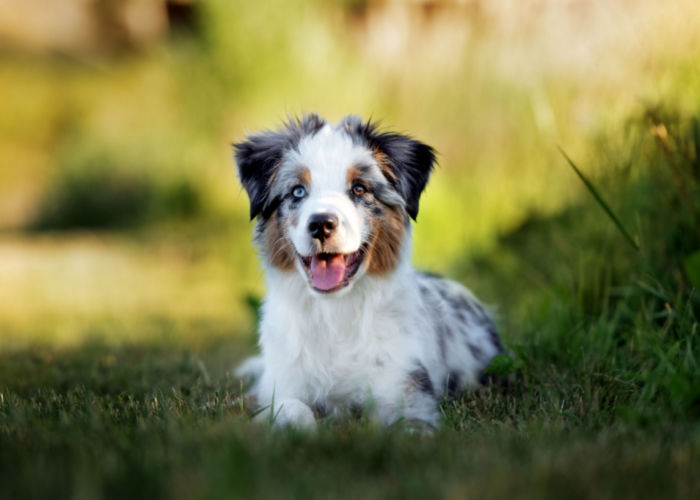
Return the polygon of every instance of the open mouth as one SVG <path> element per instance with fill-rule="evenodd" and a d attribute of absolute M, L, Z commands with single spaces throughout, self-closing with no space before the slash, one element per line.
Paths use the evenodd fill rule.
<path fill-rule="evenodd" d="M 352 279 L 359 269 L 364 256 L 365 250 L 364 246 L 357 251 L 349 254 L 335 253 L 321 253 L 310 256 L 299 256 L 303 266 L 306 271 L 312 286 L 318 291 L 326 293 L 336 291 L 348 286 Z"/>

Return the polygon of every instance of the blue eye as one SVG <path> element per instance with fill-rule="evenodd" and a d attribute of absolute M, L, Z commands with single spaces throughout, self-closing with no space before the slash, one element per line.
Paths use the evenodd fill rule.
<path fill-rule="evenodd" d="M 305 187 L 300 185 L 298 185 L 293 188 L 292 192 L 292 196 L 296 199 L 300 199 L 304 197 L 305 196 L 307 192 Z"/>

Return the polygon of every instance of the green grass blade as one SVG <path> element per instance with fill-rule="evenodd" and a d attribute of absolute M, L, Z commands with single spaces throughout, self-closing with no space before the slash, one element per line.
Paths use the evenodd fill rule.
<path fill-rule="evenodd" d="M 584 175 L 566 153 L 560 146 L 558 149 L 581 180 L 602 208 L 630 244 L 637 250 L 640 250 L 638 245 L 609 206 L 598 192 L 595 187 Z"/>

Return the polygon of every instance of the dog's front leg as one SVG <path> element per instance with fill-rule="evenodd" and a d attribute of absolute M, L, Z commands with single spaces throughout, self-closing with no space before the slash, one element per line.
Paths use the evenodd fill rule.
<path fill-rule="evenodd" d="M 439 420 L 439 416 L 437 396 L 430 378 L 424 367 L 421 365 L 412 370 L 392 377 L 388 375 L 378 378 L 381 382 L 375 387 L 374 394 L 384 396 L 374 398 L 374 411 L 379 420 L 389 425 L 401 420 L 412 427 L 424 430 L 432 430 L 436 428 Z"/>
<path fill-rule="evenodd" d="M 403 422 L 409 429 L 424 431 L 431 431 L 437 428 L 439 417 L 438 406 L 435 397 L 427 394 L 416 391 L 406 395 L 397 403 L 388 401 L 384 402 L 376 402 L 376 412 L 378 419 L 388 425 L 398 422 Z"/>
<path fill-rule="evenodd" d="M 302 401 L 298 399 L 289 397 L 273 398 L 266 405 L 262 406 L 262 409 L 255 418 L 256 421 L 268 422 L 273 425 L 279 427 L 294 427 L 306 429 L 312 429 L 316 427 L 316 421 L 312 409 Z"/>

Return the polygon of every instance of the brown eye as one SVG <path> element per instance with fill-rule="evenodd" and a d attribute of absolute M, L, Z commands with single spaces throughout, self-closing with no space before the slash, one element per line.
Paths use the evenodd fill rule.
<path fill-rule="evenodd" d="M 361 184 L 354 184 L 352 187 L 352 193 L 356 196 L 360 196 L 366 193 L 366 187 Z"/>

